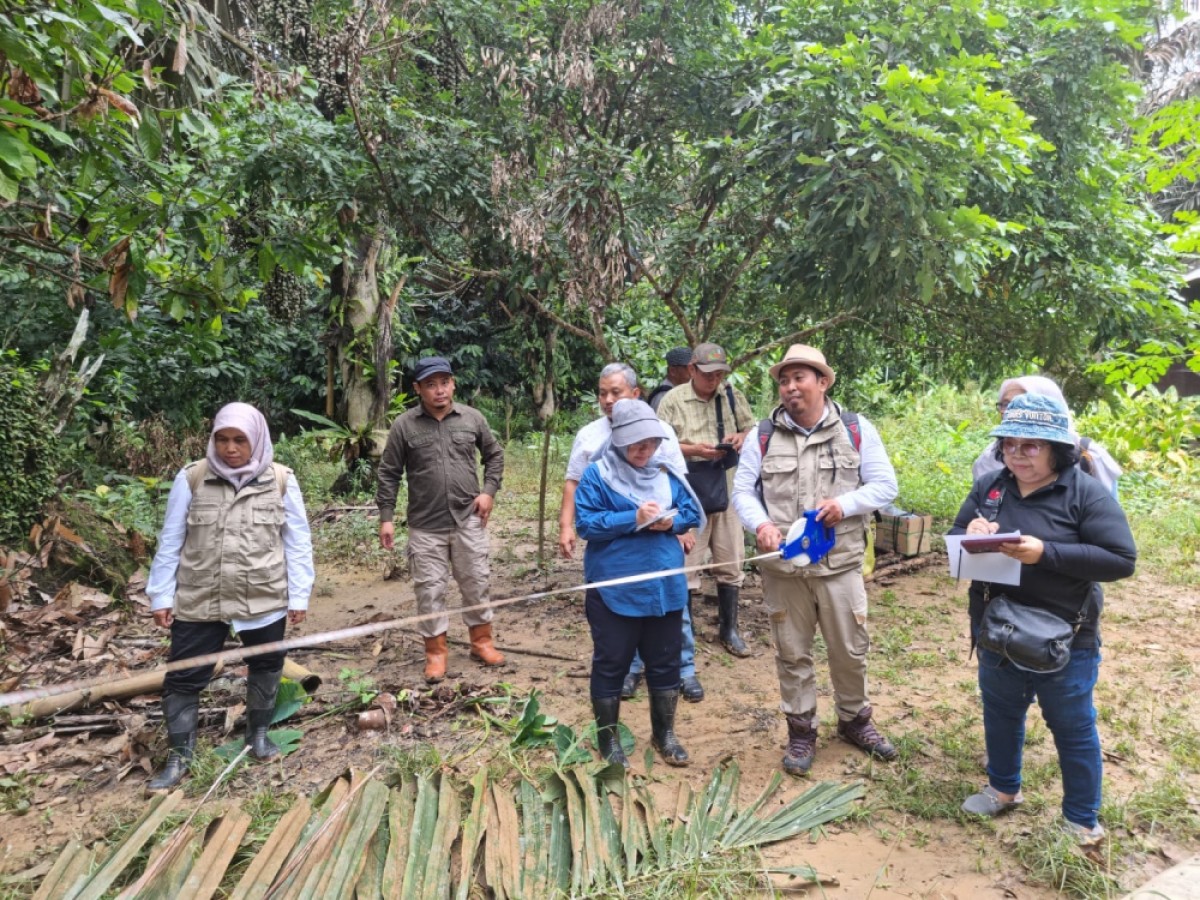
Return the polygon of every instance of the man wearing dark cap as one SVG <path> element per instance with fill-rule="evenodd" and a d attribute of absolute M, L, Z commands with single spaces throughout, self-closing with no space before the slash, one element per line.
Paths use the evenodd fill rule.
<path fill-rule="evenodd" d="M 504 454 L 481 412 L 453 400 L 455 383 L 450 363 L 443 357 L 433 356 L 420 359 L 413 370 L 414 388 L 421 402 L 398 417 L 391 427 L 378 471 L 377 504 L 380 514 L 380 541 L 385 550 L 394 548 L 394 509 L 401 476 L 408 477 L 407 525 L 409 530 L 407 553 L 419 615 L 439 614 L 416 625 L 425 642 L 425 680 L 433 684 L 445 678 L 448 653 L 446 635 L 449 625 L 444 601 L 451 571 L 460 590 L 464 609 L 488 604 L 489 575 L 487 522 L 503 477 Z M 486 666 L 501 666 L 505 660 L 493 645 L 490 607 L 462 612 L 470 633 L 470 656 Z M 482 491 L 479 486 L 477 453 L 483 459 L 484 472 Z"/>
<path fill-rule="evenodd" d="M 687 566 L 702 565 L 706 552 L 711 551 L 713 563 L 724 563 L 711 570 L 717 583 L 720 643 L 734 656 L 745 657 L 751 653 L 738 631 L 738 602 L 743 576 L 744 542 L 741 525 L 730 503 L 732 475 L 743 441 L 756 422 L 745 395 L 722 382 L 731 370 L 724 349 L 715 343 L 701 343 L 694 349 L 689 368 L 689 381 L 667 392 L 657 410 L 659 417 L 673 427 L 679 437 L 680 447 L 688 463 L 688 480 L 700 498 L 708 520 L 687 557 Z M 701 583 L 698 571 L 688 575 L 689 592 L 698 592 Z"/>
<path fill-rule="evenodd" d="M 693 351 L 686 347 L 675 347 L 666 354 L 667 369 L 666 378 L 652 392 L 647 401 L 656 412 L 663 397 L 672 389 L 687 382 L 690 376 L 689 367 Z"/>

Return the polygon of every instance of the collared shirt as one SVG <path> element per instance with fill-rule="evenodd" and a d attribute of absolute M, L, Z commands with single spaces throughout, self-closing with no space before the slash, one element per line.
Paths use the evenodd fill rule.
<path fill-rule="evenodd" d="M 890 503 L 899 492 L 895 472 L 878 432 L 872 423 L 860 414 L 858 419 L 862 440 L 859 448 L 861 487 L 855 490 L 837 497 L 845 517 L 865 515 Z M 744 527 L 753 534 L 759 526 L 771 520 L 760 499 L 757 484 L 761 474 L 762 456 L 756 429 L 747 438 L 742 447 L 737 472 L 734 479 L 733 505 Z M 779 418 L 783 426 L 802 434 L 806 433 L 784 410 Z M 830 412 L 827 403 L 826 416 Z"/>
<path fill-rule="evenodd" d="M 602 416 L 580 429 L 574 440 L 568 462 L 565 480 L 578 483 L 582 478 L 583 473 L 598 451 L 610 437 L 612 431 L 611 420 Z M 663 425 L 667 435 L 651 460 L 652 465 L 665 466 L 680 478 L 686 478 L 687 467 L 680 449 L 678 439 L 670 424 L 664 421 Z"/>
<path fill-rule="evenodd" d="M 164 521 L 146 587 L 152 610 L 171 609 L 174 604 L 180 558 L 187 531 L 187 517 L 192 498 L 186 467 L 175 476 L 168 499 Z M 283 499 L 285 518 L 282 530 L 288 585 L 288 610 L 307 610 L 315 577 L 310 529 L 300 488 L 294 476 L 289 475 Z M 235 632 L 264 627 L 286 616 L 286 609 L 247 620 L 235 619 L 231 624 Z"/>
<path fill-rule="evenodd" d="M 481 492 L 495 496 L 501 486 L 504 461 L 503 449 L 492 433 L 483 415 L 469 406 L 455 403 L 441 421 L 426 413 L 423 403 L 399 416 L 392 425 L 378 471 L 377 503 L 381 522 L 392 522 L 400 478 L 408 475 L 408 527 L 435 532 L 453 531 L 473 514 L 474 501 Z M 477 453 L 482 457 L 484 468 L 482 492 L 479 483 Z"/>
<path fill-rule="evenodd" d="M 732 389 L 735 409 L 731 412 L 726 391 L 726 385 L 722 385 L 708 401 L 698 398 L 691 381 L 673 388 L 662 400 L 657 411 L 660 419 L 672 426 L 680 442 L 694 444 L 714 444 L 752 426 L 756 421 L 749 403 L 740 391 Z M 718 435 L 716 410 L 718 397 L 721 405 L 725 433 Z"/>

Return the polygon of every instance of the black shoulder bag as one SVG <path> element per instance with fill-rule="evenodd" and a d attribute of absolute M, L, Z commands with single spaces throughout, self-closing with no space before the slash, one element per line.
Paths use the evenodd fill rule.
<path fill-rule="evenodd" d="M 706 514 L 722 512 L 728 508 L 729 497 L 726 471 L 737 466 L 739 459 L 738 453 L 730 449 L 718 460 L 689 460 L 687 477 L 692 488 Z M 717 394 L 716 401 L 717 435 L 719 443 L 724 441 L 725 433 L 721 394 Z M 737 430 L 736 408 L 734 402 L 731 386 L 725 385 L 725 392 L 734 418 L 735 430 Z"/>
<path fill-rule="evenodd" d="M 1089 591 L 1074 621 L 1070 622 L 1050 611 L 1017 602 L 1002 594 L 991 597 L 991 584 L 987 583 L 984 590 L 984 611 L 975 641 L 978 646 L 998 655 L 1019 669 L 1036 673 L 1053 673 L 1061 670 L 1069 663 L 1072 643 L 1084 621 L 1091 595 Z M 1003 498 L 1004 488 L 996 504 L 996 513 Z"/>

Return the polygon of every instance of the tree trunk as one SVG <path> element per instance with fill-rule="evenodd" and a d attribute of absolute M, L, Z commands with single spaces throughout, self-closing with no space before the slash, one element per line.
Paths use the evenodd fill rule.
<path fill-rule="evenodd" d="M 340 329 L 336 329 L 334 337 L 338 368 L 342 383 L 341 417 L 349 431 L 358 436 L 355 456 L 365 452 L 374 454 L 382 449 L 381 441 L 387 427 L 386 419 L 389 397 L 380 395 L 381 387 L 386 395 L 386 379 L 379 379 L 371 372 L 376 366 L 376 340 L 380 314 L 389 305 L 381 303 L 376 277 L 376 263 L 386 244 L 380 235 L 367 234 L 359 238 L 353 258 L 344 262 L 340 282 Z"/>

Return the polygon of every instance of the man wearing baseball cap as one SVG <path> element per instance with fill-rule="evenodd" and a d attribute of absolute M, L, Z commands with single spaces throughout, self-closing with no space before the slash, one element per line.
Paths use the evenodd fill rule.
<path fill-rule="evenodd" d="M 738 607 L 740 588 L 743 581 L 744 540 L 736 514 L 730 506 L 731 470 L 735 465 L 745 437 L 754 425 L 753 411 L 744 395 L 723 382 L 730 369 L 725 350 L 715 343 L 701 343 L 694 348 L 689 368 L 689 381 L 668 392 L 656 411 L 678 434 L 681 449 L 688 462 L 688 480 L 700 498 L 708 520 L 687 557 L 687 566 L 700 566 L 709 550 L 716 567 L 711 570 L 718 586 L 719 640 L 729 653 L 742 658 L 751 655 L 738 630 Z M 688 573 L 689 592 L 700 591 L 699 572 Z"/>
<path fill-rule="evenodd" d="M 788 743 L 781 767 L 791 775 L 807 775 L 815 758 L 818 722 L 816 680 L 813 665 L 813 641 L 819 626 L 826 645 L 840 737 L 878 759 L 893 760 L 897 754 L 892 744 L 875 729 L 867 691 L 867 599 L 862 572 L 869 515 L 897 497 L 896 475 L 875 427 L 865 417 L 844 411 L 825 395 L 837 377 L 819 349 L 796 343 L 770 371 L 778 386 L 780 403 L 744 447 L 735 480 L 733 501 L 744 527 L 755 535 L 760 554 L 778 551 L 790 526 L 808 510 L 819 510 L 817 520 L 835 529 L 837 543 L 825 558 L 801 568 L 779 558 L 760 562 L 764 597 L 772 626 Z"/>
<path fill-rule="evenodd" d="M 667 366 L 666 378 L 653 390 L 647 400 L 650 406 L 656 411 L 663 397 L 672 389 L 687 382 L 690 377 L 689 367 L 693 351 L 686 347 L 676 347 L 667 352 L 665 359 Z"/>
<path fill-rule="evenodd" d="M 454 401 L 455 382 L 449 361 L 437 355 L 419 359 L 413 371 L 414 388 L 420 403 L 394 420 L 378 470 L 377 504 L 380 514 L 380 542 L 385 549 L 394 549 L 394 511 L 400 478 L 408 477 L 407 525 L 409 530 L 407 552 L 419 615 L 438 614 L 417 624 L 425 644 L 425 681 L 439 683 L 446 676 L 448 619 L 444 598 L 452 571 L 466 608 L 488 604 L 489 573 L 487 523 L 503 477 L 504 454 L 481 412 Z M 470 633 L 471 657 L 486 666 L 501 666 L 506 659 L 493 645 L 491 608 L 462 612 Z M 478 457 L 482 457 L 484 469 L 482 490 L 478 478 Z"/>

